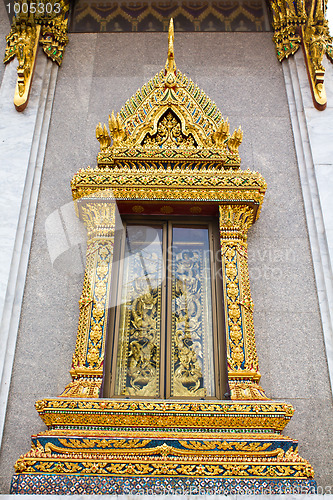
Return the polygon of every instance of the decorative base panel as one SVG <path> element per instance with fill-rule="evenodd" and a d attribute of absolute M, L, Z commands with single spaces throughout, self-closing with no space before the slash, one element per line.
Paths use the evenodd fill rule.
<path fill-rule="evenodd" d="M 298 442 L 280 433 L 292 415 L 292 406 L 279 402 L 203 401 L 191 402 L 169 401 L 140 401 L 56 398 L 37 402 L 36 407 L 49 429 L 32 437 L 32 449 L 16 461 L 11 493 L 18 494 L 123 494 L 127 493 L 152 494 L 177 492 L 182 494 L 277 493 L 314 493 L 316 488 L 311 465 L 298 454 Z"/>
<path fill-rule="evenodd" d="M 152 494 L 175 494 L 179 495 L 198 494 L 220 495 L 235 494 L 313 494 L 317 492 L 316 482 L 312 480 L 259 479 L 233 478 L 222 479 L 218 478 L 176 478 L 154 477 L 131 477 L 121 478 L 94 476 L 30 474 L 13 475 L 11 494 L 59 494 L 63 495 L 78 494 L 92 495 L 97 494 L 139 494 L 143 495 Z"/>

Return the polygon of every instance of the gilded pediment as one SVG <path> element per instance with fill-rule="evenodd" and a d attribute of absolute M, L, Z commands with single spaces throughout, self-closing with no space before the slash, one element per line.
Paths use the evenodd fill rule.
<path fill-rule="evenodd" d="M 96 135 L 101 147 L 101 151 L 98 156 L 98 165 L 124 164 L 128 159 L 127 167 L 133 160 L 148 161 L 160 161 L 167 160 L 174 161 L 205 160 L 205 168 L 229 168 L 238 169 L 240 165 L 240 158 L 238 150 L 243 134 L 240 127 L 230 134 L 228 119 L 224 119 L 216 105 L 195 83 L 177 69 L 174 58 L 173 44 L 174 36 L 172 19 L 169 30 L 168 56 L 165 67 L 131 97 L 116 115 L 113 111 L 109 118 L 109 131 L 99 123 L 96 129 Z"/>

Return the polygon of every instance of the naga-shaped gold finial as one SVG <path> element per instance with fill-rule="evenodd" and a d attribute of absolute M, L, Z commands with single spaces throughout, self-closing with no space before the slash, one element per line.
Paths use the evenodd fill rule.
<path fill-rule="evenodd" d="M 173 18 L 171 18 L 169 23 L 168 40 L 168 53 L 167 60 L 165 66 L 166 78 L 165 76 L 166 86 L 169 87 L 174 87 L 175 83 L 176 65 L 174 57 L 174 29 Z"/>

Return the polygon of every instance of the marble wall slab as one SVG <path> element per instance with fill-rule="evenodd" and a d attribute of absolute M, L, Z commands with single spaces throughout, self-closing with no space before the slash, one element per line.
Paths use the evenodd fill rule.
<path fill-rule="evenodd" d="M 316 279 L 327 360 L 332 392 L 333 392 L 333 276 L 332 272 L 333 262 L 333 146 L 333 65 L 325 58 L 324 62 L 326 66 L 325 83 L 328 101 L 325 111 L 318 111 L 313 105 L 310 87 L 307 75 L 303 54 L 300 50 L 293 59 L 284 64 L 284 70 L 289 104 L 294 134 L 306 214 Z"/>
<path fill-rule="evenodd" d="M 14 107 L 13 100 L 17 74 L 16 71 L 17 61 L 12 61 L 7 65 L 0 88 L 0 165 L 1 185 L 0 212 L 2 216 L 0 222 L 0 346 L 0 444 L 2 439 L 18 329 L 29 257 L 32 234 L 47 137 L 56 79 L 57 69 L 43 54 L 39 53 L 28 106 L 24 112 L 18 113 Z"/>

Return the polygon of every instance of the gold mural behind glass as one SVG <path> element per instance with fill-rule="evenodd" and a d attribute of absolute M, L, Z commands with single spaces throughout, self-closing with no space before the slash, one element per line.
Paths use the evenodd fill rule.
<path fill-rule="evenodd" d="M 172 342 L 171 365 L 171 396 L 175 397 L 198 398 L 209 396 L 215 396 L 214 379 L 213 354 L 212 304 L 211 295 L 211 277 L 209 251 L 208 230 L 197 228 L 173 228 L 172 263 Z"/>
<path fill-rule="evenodd" d="M 162 249 L 162 229 L 144 226 L 128 225 L 126 229 L 126 248 L 124 258 L 124 265 L 117 360 L 116 384 L 115 395 L 122 395 L 160 397 L 160 392 L 159 380 L 160 376 L 161 316 L 161 301 L 163 272 Z"/>

